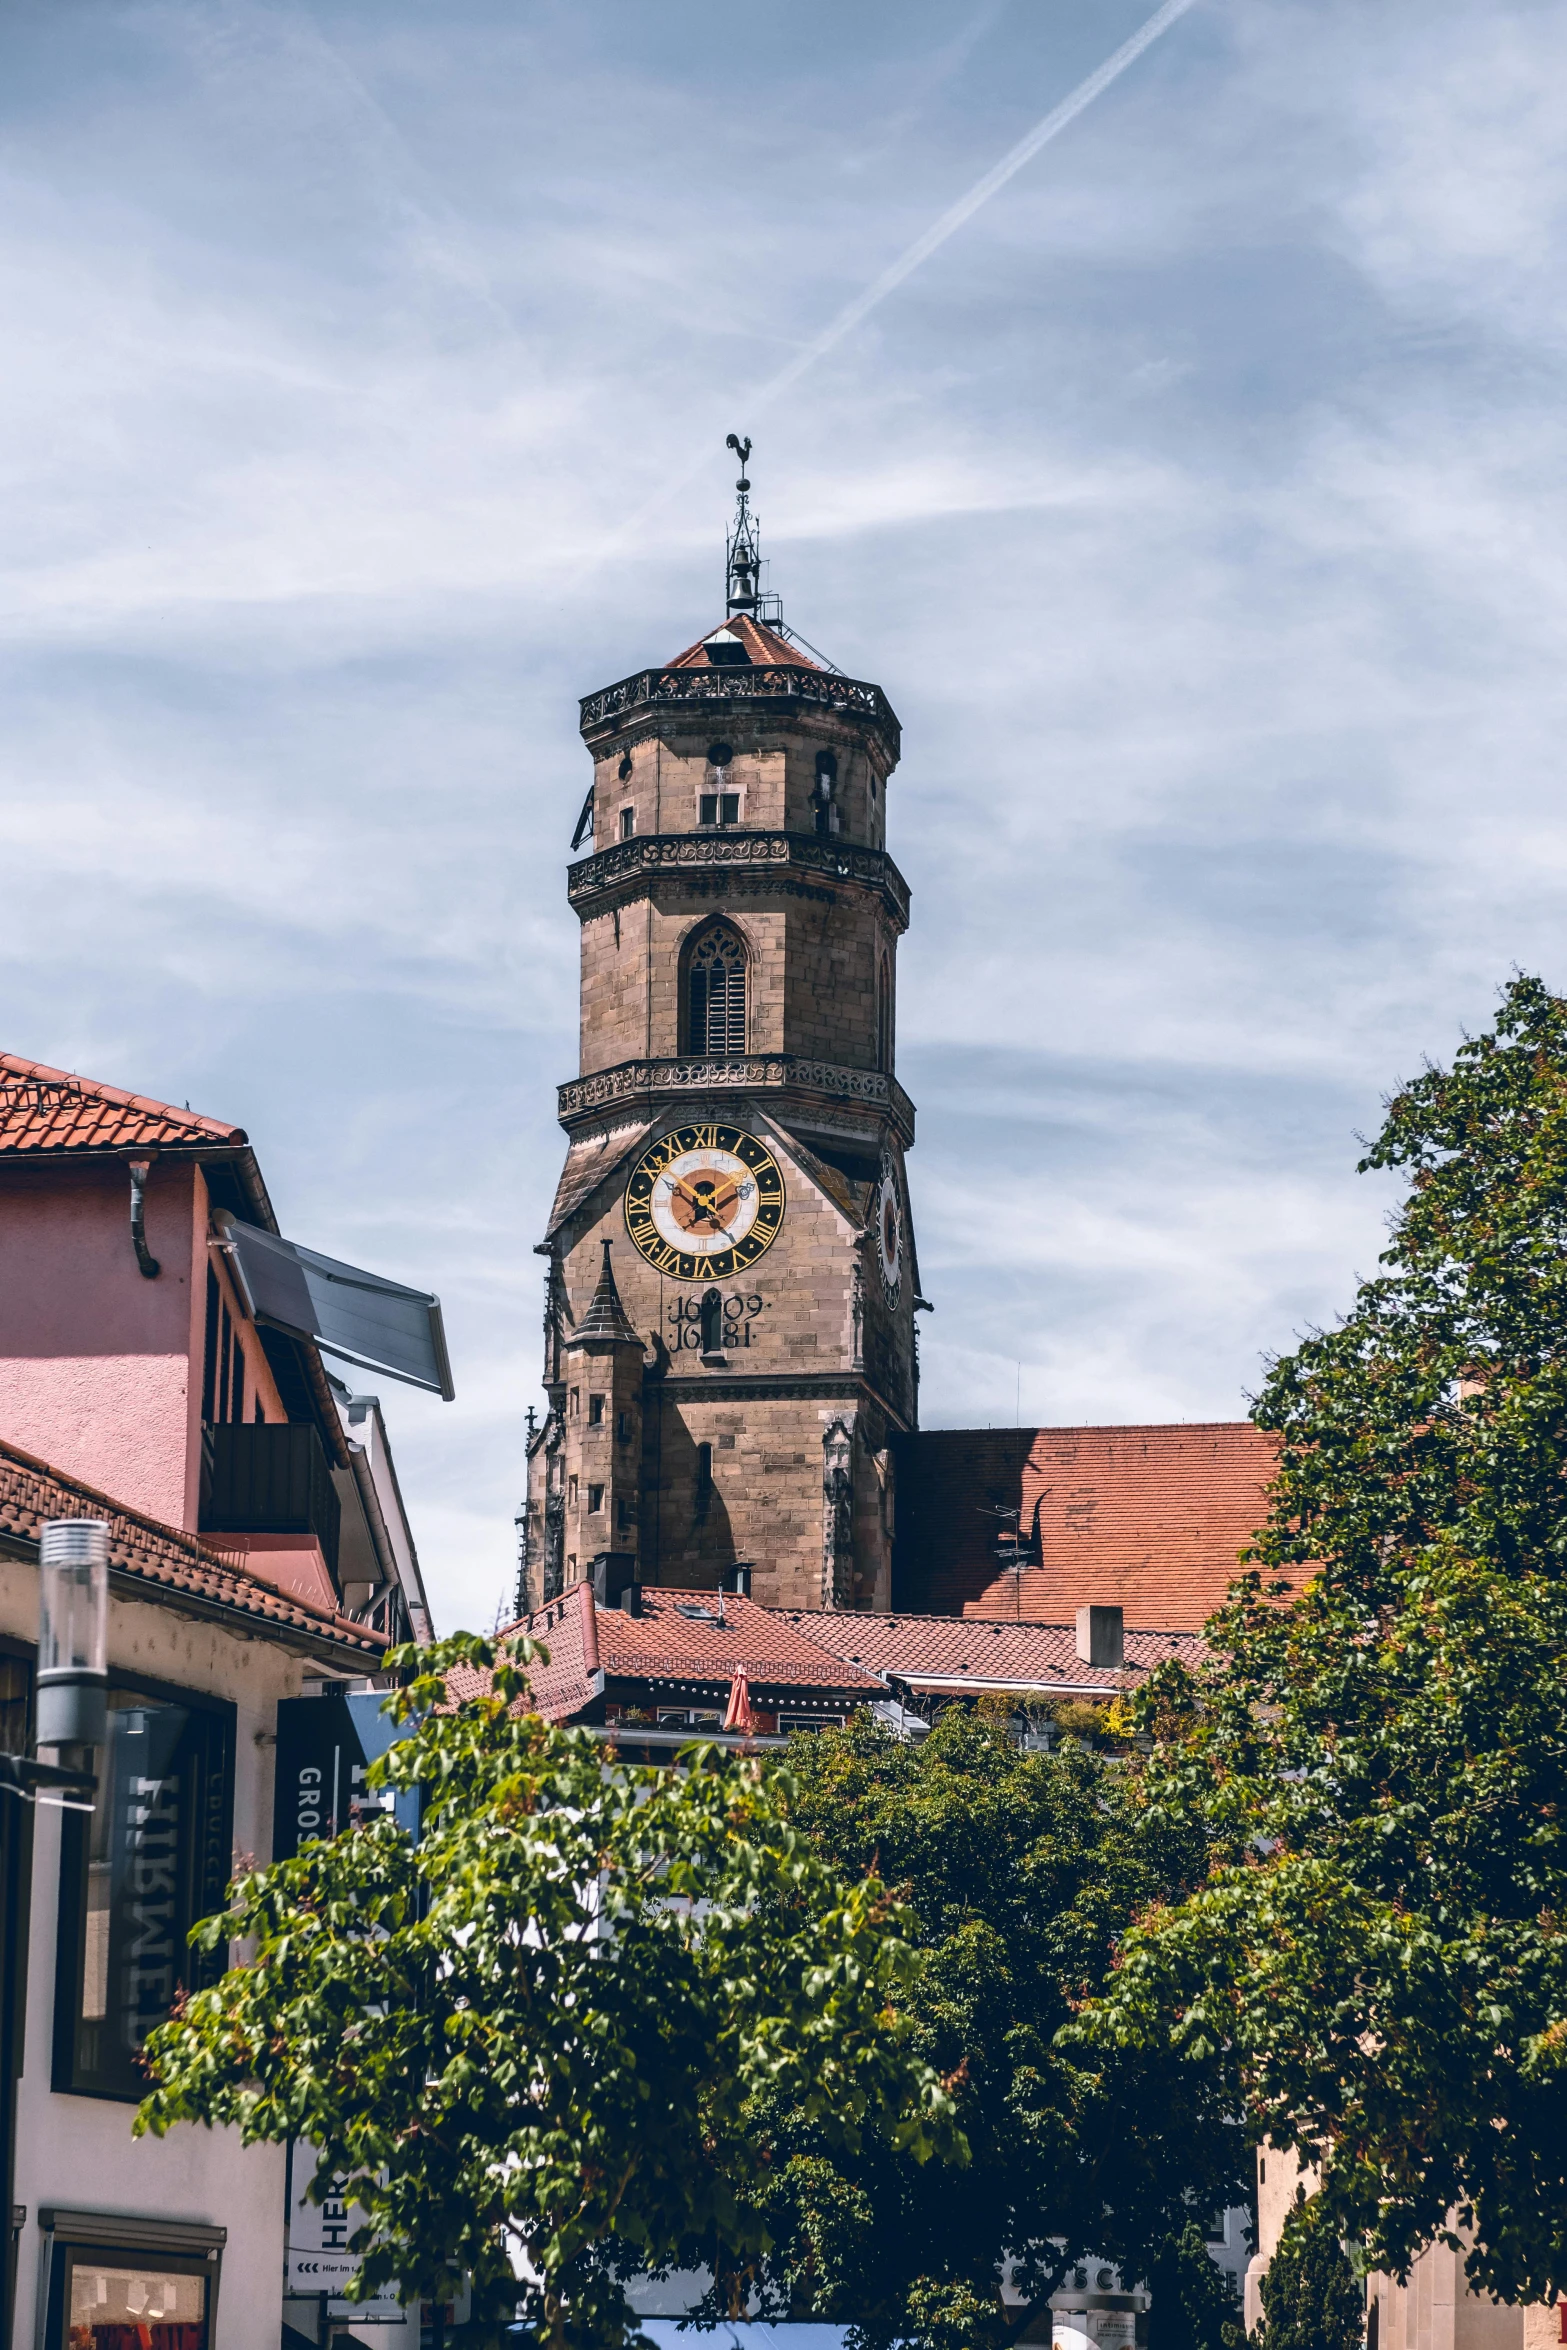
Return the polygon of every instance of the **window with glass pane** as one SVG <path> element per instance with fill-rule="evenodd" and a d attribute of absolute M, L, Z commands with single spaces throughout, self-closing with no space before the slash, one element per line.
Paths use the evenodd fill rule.
<path fill-rule="evenodd" d="M 64 1814 L 55 2088 L 134 2100 L 146 2093 L 140 2048 L 181 1991 L 215 1978 L 222 1965 L 187 1948 L 190 1925 L 222 1905 L 231 1863 L 231 1711 L 181 1701 L 180 1696 L 121 1687 L 109 1691 L 109 1743 L 97 1755 L 98 1790 L 92 1814 Z"/>
<path fill-rule="evenodd" d="M 203 2269 L 169 2265 L 155 2253 L 142 2262 L 134 2253 L 105 2254 L 72 2248 L 66 2274 L 67 2350 L 209 2350 L 209 2277 Z"/>
<path fill-rule="evenodd" d="M 31 1661 L 21 1656 L 0 1652 L 0 1754 L 22 1755 L 30 1752 L 31 1696 L 33 1675 Z"/>

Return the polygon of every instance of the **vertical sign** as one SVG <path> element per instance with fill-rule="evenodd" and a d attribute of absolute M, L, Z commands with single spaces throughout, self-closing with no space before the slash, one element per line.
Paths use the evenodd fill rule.
<path fill-rule="evenodd" d="M 278 1704 L 273 1860 L 291 1859 L 311 1840 L 329 1840 L 388 1809 L 415 1836 L 419 1825 L 418 1797 L 371 1793 L 364 1784 L 369 1764 L 408 1732 L 380 1711 L 384 1692 L 372 1689 L 282 1701 Z M 410 2340 L 417 2342 L 418 2310 L 405 2311 L 392 2287 L 383 2288 L 367 2302 L 348 2302 L 341 2295 L 362 2264 L 347 2246 L 364 2215 L 330 2190 L 319 2204 L 305 2197 L 316 2168 L 314 2149 L 296 2141 L 289 2152 L 285 2245 L 285 2290 L 289 2295 L 322 2296 L 327 2317 L 362 2326 L 410 2327 Z"/>
<path fill-rule="evenodd" d="M 399 1822 L 415 1834 L 419 1825 L 417 1796 L 370 1795 L 364 1784 L 367 1766 L 407 1731 L 380 1712 L 384 1692 L 374 1690 L 281 1701 L 278 1705 L 273 1860 L 292 1858 L 307 1841 L 328 1839 L 383 1810 L 394 1810 Z"/>
<path fill-rule="evenodd" d="M 359 2208 L 345 2203 L 332 2184 L 320 2204 L 305 2198 L 315 2174 L 315 2156 L 310 2146 L 296 2141 L 290 2146 L 288 2169 L 285 2292 L 300 2296 L 325 2295 L 327 2317 L 362 2325 L 418 2327 L 418 2308 L 404 2309 L 393 2286 L 385 2286 L 365 2301 L 350 2302 L 342 2297 L 345 2286 L 360 2272 L 361 2260 L 348 2249 L 349 2240 L 365 2218 Z"/>

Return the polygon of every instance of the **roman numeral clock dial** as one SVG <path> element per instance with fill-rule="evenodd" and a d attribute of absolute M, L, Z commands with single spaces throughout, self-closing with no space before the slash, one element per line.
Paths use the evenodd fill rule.
<path fill-rule="evenodd" d="M 646 1148 L 630 1176 L 625 1197 L 626 1228 L 633 1244 L 658 1271 L 683 1281 L 723 1280 L 755 1264 L 779 1234 L 785 1213 L 785 1188 L 779 1166 L 764 1142 L 735 1125 L 692 1123 L 665 1134 Z"/>

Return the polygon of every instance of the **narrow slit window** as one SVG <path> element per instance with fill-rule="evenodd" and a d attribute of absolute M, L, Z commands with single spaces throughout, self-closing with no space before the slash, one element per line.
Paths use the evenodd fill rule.
<path fill-rule="evenodd" d="M 590 1484 L 588 1488 L 588 1509 L 590 1514 L 596 1514 L 602 1512 L 604 1488 L 601 1484 Z"/>
<path fill-rule="evenodd" d="M 635 811 L 633 807 L 624 807 L 620 813 L 619 831 L 621 840 L 628 840 L 634 836 L 635 828 Z"/>

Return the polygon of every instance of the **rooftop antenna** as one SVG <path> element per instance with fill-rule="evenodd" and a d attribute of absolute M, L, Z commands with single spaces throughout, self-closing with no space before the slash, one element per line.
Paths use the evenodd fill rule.
<path fill-rule="evenodd" d="M 730 432 L 725 446 L 737 454 L 741 470 L 736 484 L 737 504 L 733 527 L 726 540 L 726 566 L 727 614 L 742 613 L 774 622 L 782 617 L 777 598 L 761 591 L 758 522 L 750 507 L 751 484 L 746 471 L 752 448 L 751 440 Z"/>

